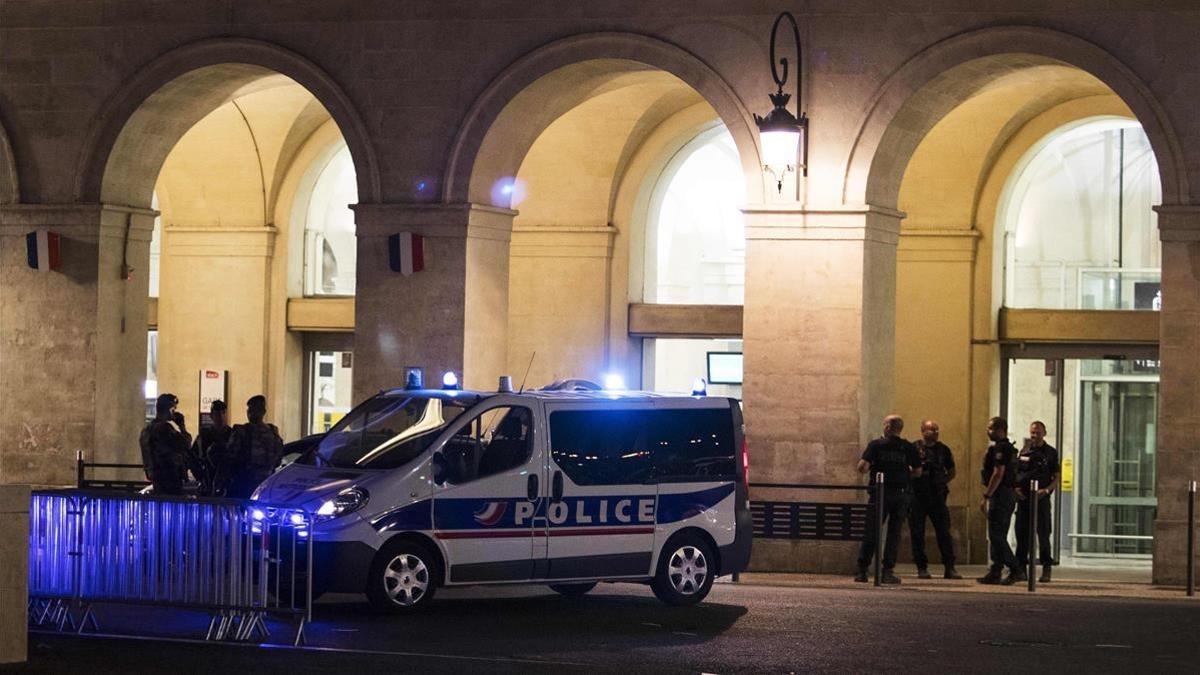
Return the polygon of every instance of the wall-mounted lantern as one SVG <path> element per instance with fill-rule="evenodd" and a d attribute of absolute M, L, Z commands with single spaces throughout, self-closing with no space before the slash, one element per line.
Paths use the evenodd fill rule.
<path fill-rule="evenodd" d="M 782 193 L 783 179 L 787 172 L 799 169 L 802 176 L 807 176 L 808 119 L 801 106 L 802 56 L 798 25 L 791 12 L 782 12 L 773 23 L 770 42 L 770 53 L 772 76 L 778 88 L 777 93 L 768 95 L 774 107 L 765 117 L 754 116 L 760 135 L 765 170 L 771 173 L 776 180 L 778 192 Z M 799 114 L 798 118 L 786 108 L 791 96 L 783 90 L 789 76 L 789 60 L 785 57 L 776 59 L 776 35 L 781 23 L 786 18 L 791 26 L 796 46 L 796 107 Z"/>

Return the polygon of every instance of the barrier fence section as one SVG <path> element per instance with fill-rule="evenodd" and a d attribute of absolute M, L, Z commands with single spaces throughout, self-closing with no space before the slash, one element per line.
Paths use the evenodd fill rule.
<path fill-rule="evenodd" d="M 32 626 L 78 631 L 99 630 L 94 606 L 104 603 L 199 610 L 211 614 L 205 640 L 244 640 L 269 637 L 267 615 L 298 622 L 293 644 L 303 644 L 306 624 L 311 620 L 313 552 L 310 540 L 312 515 L 304 511 L 250 501 L 184 498 L 73 489 L 34 491 L 30 506 L 29 578 L 29 621 Z"/>

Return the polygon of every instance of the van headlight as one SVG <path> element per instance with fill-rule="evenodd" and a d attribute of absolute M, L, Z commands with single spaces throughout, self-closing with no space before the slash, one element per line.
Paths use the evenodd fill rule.
<path fill-rule="evenodd" d="M 369 501 L 369 494 L 365 489 L 358 487 L 351 487 L 340 492 L 333 498 L 322 503 L 315 514 L 315 520 L 320 521 L 337 518 L 361 509 Z"/>

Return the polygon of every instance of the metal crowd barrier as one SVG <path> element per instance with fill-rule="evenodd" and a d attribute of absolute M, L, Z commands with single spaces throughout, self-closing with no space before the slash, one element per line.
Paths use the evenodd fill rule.
<path fill-rule="evenodd" d="M 137 495 L 74 489 L 34 491 L 30 506 L 29 577 L 29 619 L 31 626 L 75 631 L 100 630 L 94 607 L 105 603 L 198 610 L 211 614 L 204 640 L 248 640 L 270 636 L 266 623 L 267 616 L 298 621 L 293 645 L 303 644 L 306 624 L 311 621 L 313 552 L 310 538 L 312 515 L 304 511 L 248 501 Z"/>

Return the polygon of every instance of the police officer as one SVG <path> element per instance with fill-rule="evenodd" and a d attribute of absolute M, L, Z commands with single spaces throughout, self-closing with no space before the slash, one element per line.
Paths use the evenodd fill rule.
<path fill-rule="evenodd" d="M 248 423 L 235 426 L 232 430 L 228 446 L 228 451 L 233 463 L 232 481 L 226 495 L 232 498 L 248 498 L 257 486 L 265 480 L 279 465 L 283 452 L 283 442 L 276 427 L 264 421 L 267 407 L 265 396 L 257 395 L 247 400 L 247 413 Z"/>
<path fill-rule="evenodd" d="M 229 481 L 229 465 L 227 449 L 232 430 L 228 423 L 227 404 L 219 399 L 211 402 L 210 415 L 211 424 L 202 426 L 193 444 L 189 458 L 189 465 L 193 474 L 200 483 L 200 494 L 210 496 L 215 494 L 223 495 Z"/>
<path fill-rule="evenodd" d="M 1016 522 L 1015 526 L 1017 541 L 1016 557 L 1022 570 L 1026 570 L 1029 560 L 1029 511 L 1033 499 L 1037 498 L 1037 527 L 1039 559 L 1042 566 L 1042 573 L 1039 582 L 1050 582 L 1053 559 L 1050 541 L 1051 527 L 1051 516 L 1050 497 L 1058 483 L 1060 472 L 1058 451 L 1045 442 L 1046 428 L 1043 422 L 1035 421 L 1029 426 L 1030 442 L 1019 454 L 1015 491 L 1017 499 Z M 1031 483 L 1035 479 L 1039 485 L 1035 495 L 1030 495 Z"/>
<path fill-rule="evenodd" d="M 949 490 L 947 485 L 956 476 L 956 467 L 951 449 L 939 441 L 940 427 L 935 420 L 925 420 L 921 426 L 921 439 L 915 443 L 922 466 L 922 474 L 912 480 L 912 501 L 909 513 L 910 534 L 913 558 L 919 578 L 929 579 L 928 560 L 925 550 L 925 522 L 927 517 L 933 524 L 944 569 L 944 579 L 962 579 L 961 575 L 955 570 L 955 555 L 950 529 L 950 517 L 946 502 Z"/>
<path fill-rule="evenodd" d="M 1008 542 L 1008 533 L 1015 505 L 1015 496 L 1014 492 L 1017 451 L 1008 439 L 1007 421 L 1001 417 L 992 417 L 987 426 L 988 436 L 992 443 L 987 452 L 981 474 L 984 490 L 979 507 L 987 515 L 991 563 L 990 572 L 977 580 L 981 583 L 1010 585 L 1025 580 L 1025 576 Z M 1002 571 L 1006 566 L 1010 569 L 1009 575 L 1002 578 Z"/>
<path fill-rule="evenodd" d="M 921 475 L 921 463 L 914 445 L 900 437 L 904 422 L 898 415 L 889 415 L 883 419 L 883 437 L 870 441 L 856 466 L 859 473 L 870 473 L 871 485 L 875 484 L 877 474 L 882 473 L 884 482 L 883 516 L 888 528 L 886 544 L 883 553 L 881 582 L 887 584 L 899 584 L 900 580 L 894 573 L 902 524 L 905 518 L 909 497 L 910 477 Z M 875 510 L 877 502 L 876 491 L 872 488 L 869 502 L 872 507 L 858 557 L 858 573 L 854 579 L 858 582 L 867 582 L 867 567 L 876 551 L 879 535 Z"/>
<path fill-rule="evenodd" d="M 152 483 L 156 494 L 177 495 L 182 494 L 187 472 L 187 457 L 191 439 L 186 429 L 183 415 L 176 410 L 179 401 L 173 394 L 164 393 L 156 400 L 156 417 L 141 432 L 139 440 L 145 473 Z"/>

